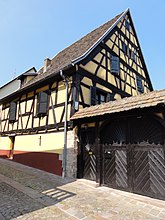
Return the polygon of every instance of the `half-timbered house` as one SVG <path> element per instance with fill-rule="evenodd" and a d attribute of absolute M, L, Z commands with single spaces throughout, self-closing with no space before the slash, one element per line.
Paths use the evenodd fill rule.
<path fill-rule="evenodd" d="M 21 79 L 21 88 L 17 91 L 1 99 L 3 107 L 1 124 L 2 130 L 1 134 L 2 138 L 1 142 L 0 151 L 1 156 L 5 156 L 24 164 L 35 167 L 60 175 L 64 172 L 64 175 L 73 176 L 77 176 L 77 154 L 78 156 L 78 173 L 79 176 L 83 175 L 83 160 L 79 158 L 84 156 L 79 151 L 78 145 L 83 142 L 79 135 L 79 126 L 74 126 L 73 121 L 69 119 L 79 110 L 88 107 L 115 100 L 119 100 L 125 97 L 136 96 L 143 93 L 147 93 L 153 90 L 149 75 L 146 66 L 134 26 L 129 9 L 126 10 L 114 18 L 93 31 L 59 53 L 52 59 L 45 59 L 44 66 L 37 72 L 36 76 L 23 76 Z M 95 123 L 82 124 L 82 129 L 88 130 L 88 135 L 85 136 L 84 147 L 91 152 L 88 145 L 94 143 L 93 127 L 95 127 Z"/>

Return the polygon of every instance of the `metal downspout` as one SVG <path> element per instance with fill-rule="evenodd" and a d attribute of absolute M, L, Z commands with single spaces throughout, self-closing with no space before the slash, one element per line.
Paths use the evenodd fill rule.
<path fill-rule="evenodd" d="M 60 71 L 60 75 L 63 79 L 64 85 L 65 83 L 66 90 L 65 105 L 65 113 L 64 128 L 64 146 L 63 153 L 62 166 L 63 170 L 62 172 L 62 176 L 64 179 L 67 175 L 67 168 L 66 170 L 67 164 L 67 124 L 68 108 L 68 84 L 69 80 L 63 73 L 61 69 Z"/>

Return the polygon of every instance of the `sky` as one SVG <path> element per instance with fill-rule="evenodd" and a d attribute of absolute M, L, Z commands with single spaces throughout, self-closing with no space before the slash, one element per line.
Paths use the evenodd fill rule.
<path fill-rule="evenodd" d="M 94 29 L 103 24 L 115 16 L 128 8 L 130 8 L 131 13 L 147 67 L 154 89 L 159 90 L 165 88 L 165 70 L 164 68 L 165 62 L 165 0 L 82 0 L 25 0 L 0 0 L 0 62 L 1 66 L 0 71 L 0 86 L 1 86 L 27 70 L 34 66 L 38 71 L 43 65 L 45 57 L 53 57 L 64 48 L 70 45 Z"/>

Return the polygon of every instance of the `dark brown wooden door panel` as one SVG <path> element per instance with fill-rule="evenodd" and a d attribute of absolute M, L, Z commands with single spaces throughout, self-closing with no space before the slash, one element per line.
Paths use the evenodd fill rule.
<path fill-rule="evenodd" d="M 91 145 L 88 145 L 88 147 L 85 146 L 84 149 L 84 175 L 83 177 L 90 180 L 96 180 L 96 159 L 95 148 L 94 150 L 95 146 Z"/>
<path fill-rule="evenodd" d="M 149 151 L 148 157 L 149 155 L 150 173 L 150 177 L 151 191 L 155 196 L 156 197 L 161 197 L 165 198 L 165 162 L 164 153 L 163 149 L 160 148 L 160 149 Z"/>
<path fill-rule="evenodd" d="M 103 184 L 118 189 L 122 189 L 136 193 L 162 199 L 165 199 L 165 161 L 164 152 L 163 148 L 159 146 L 159 149 L 155 144 L 155 146 L 147 144 L 147 147 L 137 146 L 130 146 L 130 145 L 126 147 L 121 145 L 121 149 L 117 148 L 112 145 L 103 145 L 104 150 L 103 169 Z M 130 153 L 129 147 L 133 148 Z"/>
<path fill-rule="evenodd" d="M 118 146 L 117 149 L 113 146 L 111 145 L 107 145 L 109 146 L 104 147 L 104 169 L 104 174 L 103 180 L 104 178 L 104 184 L 107 185 L 123 189 L 126 189 L 128 186 L 128 181 L 127 162 L 127 156 L 126 149 L 118 149 Z"/>
<path fill-rule="evenodd" d="M 133 173 L 133 177 L 132 190 L 137 193 L 148 194 L 150 191 L 150 178 L 149 169 L 148 152 L 146 151 L 135 151 L 134 149 L 133 154 L 135 155 L 132 155 L 134 158 L 132 166 L 134 171 Z"/>
<path fill-rule="evenodd" d="M 128 191 L 161 199 L 165 199 L 165 151 L 164 142 L 165 138 L 164 133 L 164 129 L 160 123 L 154 119 L 150 118 L 137 118 L 131 119 L 127 121 L 121 120 L 113 121 L 108 124 L 102 129 L 100 138 L 101 140 L 103 151 L 103 174 L 102 172 L 103 179 L 102 183 L 111 187 Z"/>
<path fill-rule="evenodd" d="M 104 152 L 104 175 L 103 173 L 104 177 L 104 184 L 107 185 L 111 186 L 115 186 L 116 182 L 116 171 L 115 166 L 116 168 L 115 159 L 115 151 L 108 150 L 110 151 L 106 152 L 108 151 Z"/>

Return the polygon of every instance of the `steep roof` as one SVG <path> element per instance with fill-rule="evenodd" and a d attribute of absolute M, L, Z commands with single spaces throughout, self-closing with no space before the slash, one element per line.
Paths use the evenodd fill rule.
<path fill-rule="evenodd" d="M 36 77 L 32 80 L 28 82 L 25 86 L 26 87 L 39 81 L 43 78 L 50 76 L 50 75 L 58 73 L 61 69 L 63 69 L 72 64 L 74 64 L 82 57 L 89 53 L 92 48 L 97 45 L 97 43 L 101 40 L 104 35 L 108 33 L 111 29 L 120 19 L 128 10 L 128 9 L 124 12 L 123 12 L 104 24 L 86 35 L 79 40 L 74 43 L 60 52 L 51 60 L 51 64 L 47 71 L 43 73 L 43 68 L 41 68 Z"/>
<path fill-rule="evenodd" d="M 73 66 L 80 61 L 87 57 L 92 51 L 113 29 L 124 16 L 125 16 L 128 12 L 130 16 L 130 12 L 128 8 L 126 10 L 115 17 L 101 26 L 97 28 L 91 32 L 57 54 L 51 61 L 51 65 L 49 65 L 46 69 L 46 71 L 44 71 L 44 67 L 41 68 L 33 79 L 29 81 L 23 86 L 18 90 L 5 98 L 0 100 L 2 102 L 8 99 L 9 98 L 15 97 L 18 93 L 22 93 L 24 91 L 28 89 L 32 89 L 33 86 L 41 84 L 43 81 L 59 74 L 60 70 L 66 70 Z M 149 81 L 150 89 L 153 90 L 152 86 L 145 63 L 146 62 L 143 62 L 146 73 Z M 142 54 L 139 42 L 138 43 L 139 47 L 143 60 L 144 61 L 143 54 Z M 135 27 L 134 29 L 133 21 L 132 23 L 135 34 L 136 38 L 137 37 Z M 137 40 L 138 41 L 138 37 Z"/>
<path fill-rule="evenodd" d="M 111 114 L 120 112 L 124 112 L 130 110 L 137 109 L 141 109 L 150 107 L 154 107 L 158 105 L 165 105 L 165 90 L 161 90 L 159 91 L 153 91 L 146 94 L 142 94 L 137 96 L 128 97 L 118 100 L 112 101 L 98 105 L 93 106 L 82 109 L 77 112 L 72 116 L 71 120 L 86 118 L 98 116 L 101 116 L 107 114 Z"/>

